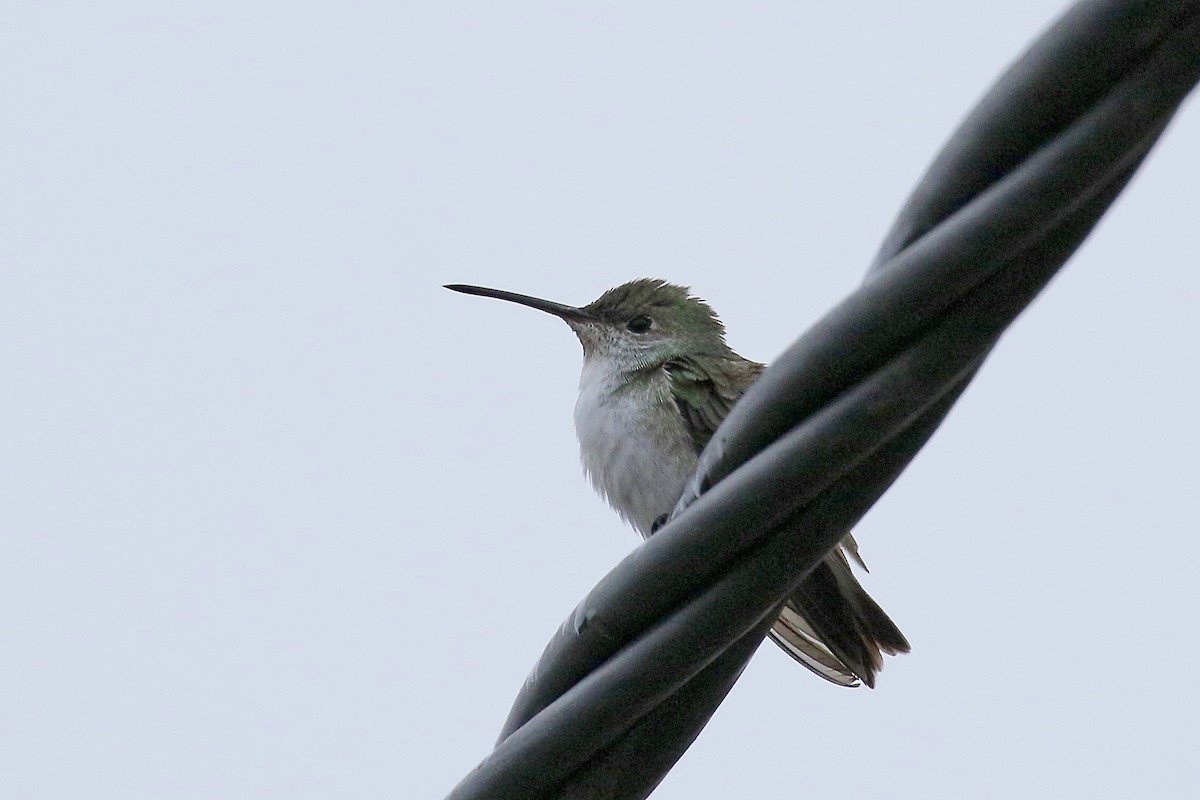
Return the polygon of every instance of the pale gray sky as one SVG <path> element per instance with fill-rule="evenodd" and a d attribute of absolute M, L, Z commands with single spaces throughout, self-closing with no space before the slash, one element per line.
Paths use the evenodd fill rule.
<path fill-rule="evenodd" d="M 635 276 L 689 283 L 722 314 L 740 353 L 767 361 L 856 285 L 897 208 L 947 135 L 996 75 L 1051 19 L 1061 4 L 576 2 L 95 4 L 14 3 L 0 26 L 0 265 L 0 797 L 23 799 L 441 797 L 488 752 L 518 687 L 556 627 L 592 585 L 637 542 L 581 478 L 571 420 L 580 349 L 567 328 L 544 314 L 443 291 L 443 282 L 481 283 L 580 304 Z M 1091 240 L 1010 333 L 932 443 L 856 532 L 873 573 L 864 581 L 913 642 L 913 654 L 889 661 L 876 691 L 831 688 L 768 645 L 655 797 L 1179 797 L 1199 786 L 1196 491 L 1200 470 L 1196 342 L 1200 342 L 1200 110 L 1193 99 Z"/>

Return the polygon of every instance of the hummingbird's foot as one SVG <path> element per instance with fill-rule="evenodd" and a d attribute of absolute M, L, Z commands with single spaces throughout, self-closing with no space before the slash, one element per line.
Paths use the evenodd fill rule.
<path fill-rule="evenodd" d="M 651 535 L 657 532 L 662 526 L 666 524 L 669 518 L 669 514 L 664 513 L 653 522 L 651 528 Z"/>

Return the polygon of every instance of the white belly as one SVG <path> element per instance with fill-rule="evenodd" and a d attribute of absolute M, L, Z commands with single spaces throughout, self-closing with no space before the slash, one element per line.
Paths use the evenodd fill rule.
<path fill-rule="evenodd" d="M 575 409 L 575 426 L 580 443 L 583 466 L 594 487 L 625 520 L 629 522 L 645 537 L 649 537 L 654 521 L 673 508 L 696 464 L 694 447 L 669 390 L 666 377 L 661 373 L 629 383 L 586 359 L 580 381 L 580 393 Z"/>

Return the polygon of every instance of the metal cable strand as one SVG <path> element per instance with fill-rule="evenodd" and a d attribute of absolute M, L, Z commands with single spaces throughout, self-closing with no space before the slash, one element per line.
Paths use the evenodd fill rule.
<path fill-rule="evenodd" d="M 783 600 L 896 479 L 937 427 L 1006 328 L 1057 272 L 1120 193 L 1200 76 L 1200 1 L 1099 0 L 1076 4 L 1006 72 L 954 134 L 905 205 L 861 287 L 809 330 L 753 384 L 716 433 L 670 522 L 611 571 L 577 607 L 548 645 L 515 702 L 495 751 L 454 789 L 450 798 L 645 798 L 699 733 L 769 629 Z"/>

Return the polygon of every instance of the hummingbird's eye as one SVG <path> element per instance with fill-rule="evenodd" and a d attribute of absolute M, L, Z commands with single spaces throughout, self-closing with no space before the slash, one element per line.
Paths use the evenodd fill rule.
<path fill-rule="evenodd" d="M 643 333 L 649 330 L 652 326 L 653 322 L 649 316 L 640 315 L 631 319 L 626 326 L 628 330 L 634 333 Z"/>

